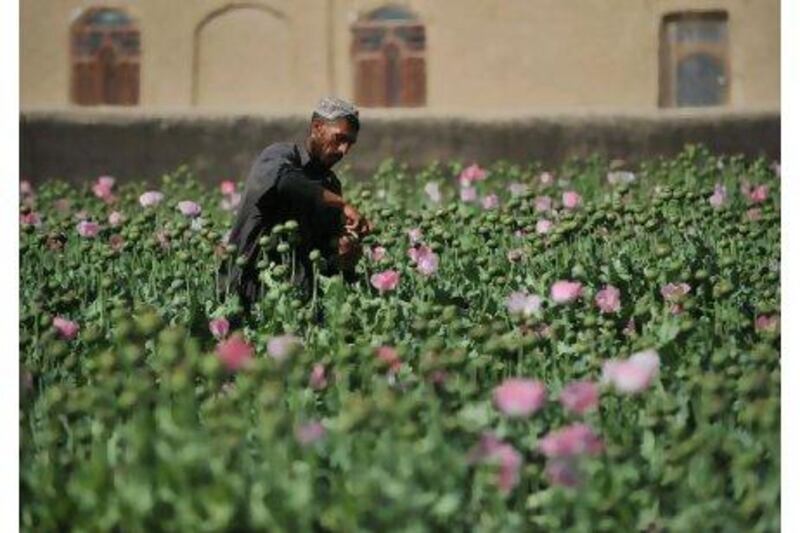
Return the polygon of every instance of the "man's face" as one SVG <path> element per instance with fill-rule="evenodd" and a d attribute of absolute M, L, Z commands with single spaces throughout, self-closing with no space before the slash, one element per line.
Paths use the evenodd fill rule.
<path fill-rule="evenodd" d="M 326 168 L 330 168 L 346 155 L 355 143 L 357 136 L 357 131 L 350 125 L 346 119 L 342 118 L 334 121 L 316 120 L 312 122 L 310 150 L 312 156 L 323 164 Z"/>

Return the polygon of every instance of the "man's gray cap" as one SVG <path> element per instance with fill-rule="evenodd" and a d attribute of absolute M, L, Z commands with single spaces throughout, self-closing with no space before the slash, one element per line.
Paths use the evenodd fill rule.
<path fill-rule="evenodd" d="M 358 119 L 359 113 L 358 109 L 352 104 L 342 99 L 332 96 L 326 96 L 321 99 L 313 112 L 329 120 L 333 120 L 341 118 L 353 117 Z"/>

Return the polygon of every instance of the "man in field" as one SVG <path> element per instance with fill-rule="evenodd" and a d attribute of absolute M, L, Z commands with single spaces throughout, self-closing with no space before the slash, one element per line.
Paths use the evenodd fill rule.
<path fill-rule="evenodd" d="M 308 254 L 318 249 L 324 259 L 326 274 L 342 271 L 346 277 L 351 277 L 360 255 L 358 240 L 370 230 L 370 223 L 343 198 L 341 185 L 331 168 L 348 153 L 356 141 L 360 126 L 358 111 L 352 104 L 334 97 L 325 97 L 313 112 L 308 136 L 303 144 L 275 143 L 264 149 L 255 161 L 247 178 L 242 203 L 228 241 L 237 247 L 233 260 L 221 268 L 222 289 L 238 295 L 247 314 L 259 295 L 258 260 L 266 256 L 279 262 L 280 256 L 274 251 L 262 250 L 258 239 L 270 235 L 273 226 L 292 220 L 297 221 L 299 242 L 295 247 L 294 283 L 308 289 L 312 282 L 312 264 Z"/>

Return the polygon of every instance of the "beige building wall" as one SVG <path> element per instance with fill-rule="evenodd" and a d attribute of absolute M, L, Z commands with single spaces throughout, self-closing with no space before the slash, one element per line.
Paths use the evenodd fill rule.
<path fill-rule="evenodd" d="M 779 108 L 779 85 L 779 0 L 402 0 L 393 2 L 410 7 L 426 25 L 427 107 L 433 110 L 502 110 L 564 108 L 631 109 L 650 110 L 658 107 L 659 77 L 659 27 L 664 13 L 717 8 L 728 12 L 731 109 Z M 23 107 L 70 107 L 69 25 L 89 6 L 123 7 L 138 21 L 142 42 L 140 105 L 142 109 L 178 108 L 280 110 L 305 110 L 322 94 L 331 92 L 351 98 L 354 93 L 350 27 L 363 13 L 387 3 L 373 0 L 258 0 L 238 2 L 210 0 L 20 0 L 21 103 Z"/>

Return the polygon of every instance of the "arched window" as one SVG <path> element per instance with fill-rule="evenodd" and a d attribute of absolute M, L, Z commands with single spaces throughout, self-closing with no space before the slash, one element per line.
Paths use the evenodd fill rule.
<path fill-rule="evenodd" d="M 71 37 L 72 76 L 71 87 L 71 98 L 73 102 L 82 105 L 136 105 L 139 100 L 140 34 L 135 22 L 122 10 L 110 8 L 90 8 L 73 23 Z"/>
<path fill-rule="evenodd" d="M 728 50 L 727 12 L 691 12 L 691 13 L 671 14 L 664 17 L 661 30 L 660 67 L 660 92 L 659 103 L 663 107 L 708 106 L 728 104 L 730 83 Z"/>
<path fill-rule="evenodd" d="M 352 52 L 355 74 L 355 103 L 365 107 L 404 107 L 423 106 L 426 102 L 425 28 L 416 16 L 404 7 L 390 5 L 373 10 L 358 21 L 352 26 L 353 38 Z"/>

